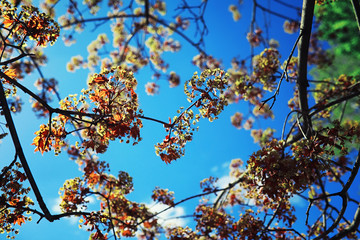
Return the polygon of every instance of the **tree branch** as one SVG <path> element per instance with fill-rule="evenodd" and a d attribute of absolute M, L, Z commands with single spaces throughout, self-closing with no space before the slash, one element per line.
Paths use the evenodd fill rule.
<path fill-rule="evenodd" d="M 307 88 L 309 85 L 307 79 L 308 56 L 309 44 L 311 33 L 313 20 L 314 8 L 315 0 L 304 0 L 303 5 L 301 20 L 300 28 L 301 30 L 300 34 L 303 35 L 299 41 L 298 52 L 298 71 L 297 86 L 299 91 L 299 95 L 300 107 L 303 118 L 304 124 L 304 131 L 307 136 L 310 136 L 312 127 L 311 120 L 309 114 L 308 99 L 308 95 Z"/>
<path fill-rule="evenodd" d="M 218 192 L 222 192 L 222 195 L 221 193 L 220 197 L 224 194 L 223 193 L 230 189 L 234 187 L 237 184 L 243 181 L 245 176 L 248 172 L 249 171 L 246 171 L 242 173 L 242 174 L 237 180 L 229 184 L 228 186 L 221 189 L 219 189 L 217 188 L 211 191 L 206 192 L 191 196 L 181 200 L 180 201 L 173 204 L 173 205 L 166 208 L 144 219 L 136 225 L 139 225 L 157 216 L 162 213 L 167 211 L 172 208 L 182 203 L 190 200 L 196 198 L 209 195 L 211 194 L 215 194 Z M 214 206 L 215 209 L 216 207 L 216 203 L 220 198 L 218 198 L 215 203 Z"/>
<path fill-rule="evenodd" d="M 0 175 L 0 181 L 2 180 L 4 176 L 13 166 L 16 162 L 17 160 L 17 153 L 15 153 L 15 156 L 13 161 L 7 166 L 2 169 L 2 173 Z"/>
<path fill-rule="evenodd" d="M 309 114 L 310 118 L 311 117 L 320 112 L 332 106 L 355 97 L 358 97 L 360 93 L 360 90 L 350 94 L 346 95 L 343 97 L 337 99 L 322 106 L 318 104 L 309 109 L 314 111 Z"/>
<path fill-rule="evenodd" d="M 155 17 L 150 14 L 147 17 L 146 14 L 141 14 L 133 15 L 135 14 L 132 14 L 128 15 L 118 15 L 103 17 L 87 19 L 76 20 L 67 24 L 61 26 L 61 28 L 65 28 L 74 25 L 81 23 L 90 22 L 103 21 L 107 21 L 111 19 L 122 18 L 138 18 L 145 17 L 151 19 L 175 32 L 179 35 L 198 50 L 199 52 L 205 54 L 207 57 L 207 55 L 203 49 L 198 44 L 194 42 L 187 36 L 176 28 L 171 26 L 164 21 Z"/>
<path fill-rule="evenodd" d="M 296 47 L 299 41 L 302 36 L 302 35 L 301 31 L 300 33 L 294 44 L 290 54 L 286 62 L 286 64 L 283 72 L 281 76 L 278 84 L 274 94 L 269 98 L 261 102 L 263 102 L 263 103 L 261 107 L 263 107 L 268 101 L 272 99 L 273 100 L 272 103 L 269 108 L 271 109 L 273 106 L 276 100 L 276 96 L 279 95 L 280 87 L 282 82 L 284 78 L 285 77 L 288 82 L 288 78 L 287 69 L 292 57 Z"/>
<path fill-rule="evenodd" d="M 0 77 L 3 78 L 4 78 L 12 84 L 19 88 L 25 93 L 29 95 L 39 102 L 41 104 L 47 109 L 51 112 L 60 114 L 65 115 L 71 117 L 70 115 L 86 116 L 88 117 L 95 118 L 99 118 L 104 117 L 103 115 L 88 113 L 74 111 L 64 110 L 58 108 L 54 108 L 47 104 L 47 102 L 42 99 L 30 90 L 15 80 L 9 77 L 4 73 L 0 71 Z"/>
<path fill-rule="evenodd" d="M 339 193 L 329 195 L 325 197 L 328 197 L 334 195 L 338 195 L 342 197 L 342 206 L 340 212 L 338 216 L 330 227 L 324 232 L 321 235 L 313 240 L 322 239 L 335 229 L 338 225 L 346 210 L 348 201 L 348 193 L 347 193 L 353 182 L 358 173 L 360 166 L 360 148 L 358 154 L 358 155 L 351 173 L 349 178 L 347 182 L 343 188 Z M 359 206 L 355 214 L 354 219 L 351 225 L 347 228 L 333 237 L 332 239 L 341 239 L 341 236 L 345 236 L 349 233 L 356 230 L 358 227 L 360 223 L 360 206 Z"/>
<path fill-rule="evenodd" d="M 32 56 L 34 54 L 30 54 L 22 53 L 16 57 L 13 58 L 3 62 L 0 62 L 0 65 L 7 65 L 11 63 L 15 62 L 24 57 L 28 56 Z"/>
<path fill-rule="evenodd" d="M 149 4 L 149 0 L 145 0 L 145 11 L 146 25 L 149 25 L 149 8 L 150 8 Z"/>
<path fill-rule="evenodd" d="M 10 132 L 16 151 L 26 175 L 29 181 L 30 185 L 33 190 L 38 203 L 40 207 L 44 214 L 45 218 L 51 222 L 55 219 L 52 216 L 47 207 L 43 199 L 39 189 L 30 169 L 22 148 L 17 132 L 15 125 L 12 118 L 10 109 L 9 109 L 3 85 L 0 79 L 0 100 L 3 112 Z M 0 71 L 1 75 L 6 75 Z"/>
<path fill-rule="evenodd" d="M 351 0 L 355 16 L 358 28 L 359 28 L 359 32 L 360 30 L 360 5 L 358 0 Z"/>
<path fill-rule="evenodd" d="M 342 231 L 335 235 L 331 238 L 329 239 L 332 240 L 340 240 L 345 238 L 347 234 L 357 231 L 358 227 L 359 229 L 360 221 L 360 204 L 354 216 L 354 220 L 353 221 L 350 225 Z"/>
<path fill-rule="evenodd" d="M 296 22 L 298 21 L 292 18 L 281 14 L 277 12 L 275 12 L 257 3 L 256 2 L 256 7 L 259 7 L 260 9 L 273 15 L 283 19 L 288 20 L 295 22 Z"/>

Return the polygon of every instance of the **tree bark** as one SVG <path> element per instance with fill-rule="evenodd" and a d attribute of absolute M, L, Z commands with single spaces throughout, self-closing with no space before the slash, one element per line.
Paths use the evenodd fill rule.
<path fill-rule="evenodd" d="M 355 16 L 357 23 L 357 25 L 360 33 L 360 7 L 359 0 L 351 0 Z"/>
<path fill-rule="evenodd" d="M 310 137 L 312 127 L 311 122 L 311 118 L 309 117 L 308 94 L 307 87 L 309 86 L 307 78 L 307 73 L 308 55 L 309 45 L 312 28 L 315 0 L 304 0 L 303 4 L 300 28 L 300 32 L 301 36 L 298 47 L 298 70 L 297 87 L 299 91 L 300 110 L 302 114 L 303 120 L 303 131 L 306 135 L 306 137 Z"/>
<path fill-rule="evenodd" d="M 24 154 L 18 135 L 16 129 L 15 125 L 12 118 L 10 109 L 9 109 L 4 89 L 1 78 L 0 81 L 0 101 L 3 112 L 14 144 L 16 153 L 19 158 L 26 175 L 29 181 L 31 187 L 36 197 L 37 201 L 47 220 L 52 221 L 54 220 L 45 203 L 42 197 L 39 189 L 33 176 Z"/>

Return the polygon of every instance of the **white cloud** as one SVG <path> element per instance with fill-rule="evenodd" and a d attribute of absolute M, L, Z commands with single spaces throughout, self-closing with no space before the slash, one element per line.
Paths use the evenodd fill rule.
<path fill-rule="evenodd" d="M 216 187 L 217 187 L 220 189 L 228 187 L 229 185 L 237 180 L 236 178 L 228 175 L 223 175 L 225 176 L 220 177 L 216 183 Z M 253 199 L 248 199 L 244 198 L 246 202 L 245 203 L 250 206 L 255 206 L 255 200 Z M 215 196 L 210 198 L 211 201 L 216 201 L 216 200 L 218 196 Z M 246 193 L 245 190 L 242 190 L 241 193 L 242 196 L 245 196 Z"/>
<path fill-rule="evenodd" d="M 218 170 L 219 169 L 218 166 L 213 166 L 215 167 L 212 167 L 210 171 L 213 173 L 216 173 Z"/>
<path fill-rule="evenodd" d="M 221 188 L 225 188 L 229 186 L 229 184 L 236 181 L 236 179 L 235 178 L 228 175 L 223 175 L 225 176 L 220 177 L 217 182 L 216 185 L 217 187 L 221 189 Z"/>
<path fill-rule="evenodd" d="M 300 207 L 306 207 L 306 206 L 308 202 L 299 196 L 298 195 L 294 195 L 291 199 L 290 197 L 290 203 L 295 206 Z"/>
<path fill-rule="evenodd" d="M 159 219 L 159 224 L 160 224 L 167 227 L 174 226 L 185 226 L 187 222 L 184 218 L 180 218 L 185 215 L 185 210 L 183 207 L 177 206 L 175 207 L 171 208 L 157 216 Z M 167 205 L 159 203 L 155 203 L 153 202 L 149 204 L 145 204 L 150 208 L 150 210 L 154 213 L 160 212 L 168 207 Z"/>
<path fill-rule="evenodd" d="M 218 166 L 213 166 L 210 171 L 213 173 L 217 173 L 221 172 L 220 173 L 225 171 L 228 172 L 228 170 L 230 162 L 227 161 L 227 162 L 222 163 L 220 167 Z"/>
<path fill-rule="evenodd" d="M 57 198 L 52 200 L 52 203 L 51 208 L 52 212 L 57 214 L 61 214 L 62 212 L 60 207 L 61 199 L 60 197 Z M 74 216 L 70 216 L 72 217 L 66 217 L 67 221 L 72 225 L 78 225 L 80 217 Z M 90 198 L 86 200 L 89 200 L 91 204 L 92 202 L 96 200 L 92 197 L 88 197 Z"/>
<path fill-rule="evenodd" d="M 90 203 L 87 204 L 94 204 L 96 201 L 95 197 L 91 196 L 88 196 L 84 199 Z"/>
<path fill-rule="evenodd" d="M 223 169 L 228 169 L 228 168 L 230 164 L 231 163 L 227 161 L 223 163 L 222 166 Z"/>
<path fill-rule="evenodd" d="M 61 198 L 59 197 L 55 199 L 51 202 L 53 202 L 51 208 L 52 212 L 57 213 L 57 214 L 62 213 L 60 208 Z"/>

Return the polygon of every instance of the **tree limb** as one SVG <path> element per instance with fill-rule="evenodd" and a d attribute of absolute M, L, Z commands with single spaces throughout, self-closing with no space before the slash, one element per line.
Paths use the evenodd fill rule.
<path fill-rule="evenodd" d="M 360 148 L 359 151 L 356 161 L 355 161 L 353 169 L 347 182 L 341 191 L 339 193 L 335 194 L 338 195 L 342 197 L 342 206 L 340 212 L 338 216 L 331 226 L 324 232 L 321 235 L 313 240 L 322 239 L 335 229 L 338 225 L 346 210 L 348 201 L 348 193 L 347 193 L 353 182 L 358 173 L 360 166 Z M 344 230 L 333 237 L 332 239 L 342 239 L 342 236 L 346 236 L 349 233 L 356 230 L 358 227 L 360 223 L 360 206 L 359 206 L 355 214 L 354 219 L 351 225 Z M 334 193 L 330 195 L 335 195 Z"/>
<path fill-rule="evenodd" d="M 311 121 L 309 114 L 308 99 L 308 95 L 307 88 L 309 85 L 307 79 L 308 56 L 309 44 L 311 34 L 313 19 L 314 12 L 314 8 L 315 0 L 304 0 L 303 4 L 301 20 L 300 29 L 302 37 L 299 41 L 298 52 L 298 70 L 297 87 L 299 91 L 299 96 L 300 108 L 303 118 L 304 124 L 303 128 L 306 135 L 308 136 L 310 135 L 312 126 Z"/>
<path fill-rule="evenodd" d="M 0 79 L 0 100 L 3 112 L 10 132 L 16 151 L 26 175 L 33 190 L 38 203 L 40 207 L 44 214 L 45 218 L 51 222 L 55 219 L 52 216 L 47 207 L 43 199 L 39 189 L 30 169 L 22 148 L 17 132 L 15 125 L 12 118 L 10 109 L 9 109 L 3 85 Z"/>
<path fill-rule="evenodd" d="M 351 1 L 353 8 L 357 24 L 357 25 L 359 29 L 360 32 L 360 5 L 358 0 L 351 0 Z"/>

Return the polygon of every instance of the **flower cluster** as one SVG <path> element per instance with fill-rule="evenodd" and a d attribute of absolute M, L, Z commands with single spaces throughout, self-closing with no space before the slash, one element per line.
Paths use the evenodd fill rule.
<path fill-rule="evenodd" d="M 305 156 L 306 153 L 301 152 L 303 148 L 294 148 L 294 157 L 285 152 L 284 146 L 284 142 L 278 141 L 274 139 L 260 150 L 252 155 L 248 161 L 248 168 L 250 171 L 249 175 L 259 187 L 261 192 L 271 199 L 278 201 L 284 198 L 288 198 L 297 192 L 302 190 L 314 182 L 316 176 L 313 171 L 316 169 L 324 169 L 323 165 L 316 157 L 315 159 L 311 156 Z M 303 147 L 307 147 L 307 144 L 312 144 L 312 142 L 304 143 Z"/>
<path fill-rule="evenodd" d="M 36 41 L 38 46 L 46 46 L 48 43 L 53 44 L 57 39 L 59 35 L 59 28 L 57 23 L 50 17 L 44 13 L 40 13 L 38 9 L 32 6 L 23 6 L 23 10 L 17 15 L 13 9 L 7 12 L 3 15 L 4 21 L 4 27 L 12 30 L 11 34 L 16 38 L 21 37 L 25 37 L 29 36 L 32 40 Z"/>
<path fill-rule="evenodd" d="M 0 189 L 2 193 L 0 197 L 0 209 L 1 207 L 0 216 L 1 219 L 0 224 L 0 233 L 4 234 L 6 232 L 8 239 L 11 235 L 18 234 L 18 231 L 15 226 L 16 224 L 20 226 L 27 221 L 31 221 L 32 220 L 30 216 L 26 216 L 29 212 L 25 209 L 31 207 L 34 203 L 27 195 L 29 194 L 30 188 L 23 185 L 27 178 L 24 172 L 23 172 L 21 164 L 17 162 L 13 162 L 9 167 L 4 167 L 1 172 Z"/>
<path fill-rule="evenodd" d="M 257 29 L 253 32 L 249 32 L 247 35 L 247 39 L 249 42 L 252 48 L 253 47 L 258 47 L 262 41 L 263 40 L 262 37 L 262 30 L 258 28 L 259 29 Z"/>
<path fill-rule="evenodd" d="M 167 189 L 162 189 L 158 187 L 156 187 L 153 191 L 153 193 L 151 197 L 154 201 L 162 203 L 166 205 L 173 206 L 174 206 L 174 202 L 175 198 L 174 196 L 174 192 L 170 191 Z"/>
<path fill-rule="evenodd" d="M 58 151 L 64 146 L 63 141 L 64 137 L 68 134 L 65 130 L 65 126 L 72 119 L 76 119 L 78 123 L 76 131 L 80 131 L 85 140 L 82 143 L 82 148 L 95 150 L 98 154 L 106 151 L 109 141 L 118 139 L 122 142 L 125 137 L 127 144 L 132 138 L 135 144 L 141 140 L 140 133 L 142 123 L 138 116 L 142 113 L 138 108 L 138 103 L 137 94 L 133 91 L 137 83 L 132 73 L 119 68 L 112 68 L 114 69 L 104 71 L 100 74 L 95 74 L 89 78 L 88 89 L 83 91 L 83 95 L 79 97 L 75 95 L 66 98 L 60 101 L 61 109 L 57 110 L 59 116 L 53 118 L 51 126 L 42 125 L 41 129 L 35 133 L 37 135 L 33 142 L 37 150 L 42 152 L 50 150 L 52 145 Z M 92 114 L 88 110 L 92 104 Z M 53 145 L 53 141 L 58 144 Z"/>
<path fill-rule="evenodd" d="M 272 91 L 276 85 L 276 79 L 274 75 L 277 71 L 280 65 L 279 57 L 280 57 L 279 53 L 277 49 L 267 48 L 269 49 L 264 49 L 264 51 L 258 55 L 256 55 L 253 59 L 254 72 L 253 73 L 254 81 L 259 82 L 263 85 L 263 89 L 265 90 Z"/>
<path fill-rule="evenodd" d="M 284 31 L 289 34 L 293 34 L 293 33 L 297 32 L 300 26 L 299 22 L 286 20 L 285 21 L 283 25 Z"/>
<path fill-rule="evenodd" d="M 222 112 L 224 108 L 228 103 L 227 98 L 223 95 L 228 86 L 227 74 L 223 71 L 218 69 L 212 70 L 209 69 L 202 72 L 199 77 L 196 72 L 191 79 L 185 82 L 185 92 L 191 105 L 191 106 L 184 110 L 182 108 L 177 112 L 181 114 L 173 118 L 173 120 L 166 126 L 169 133 L 163 142 L 156 145 L 156 153 L 160 156 L 162 160 L 168 163 L 184 155 L 184 148 L 186 143 L 192 140 L 193 131 L 197 128 L 193 126 L 202 118 L 206 118 L 212 121 L 216 119 L 218 115 Z M 195 114 L 191 108 L 196 107 L 200 113 Z"/>

